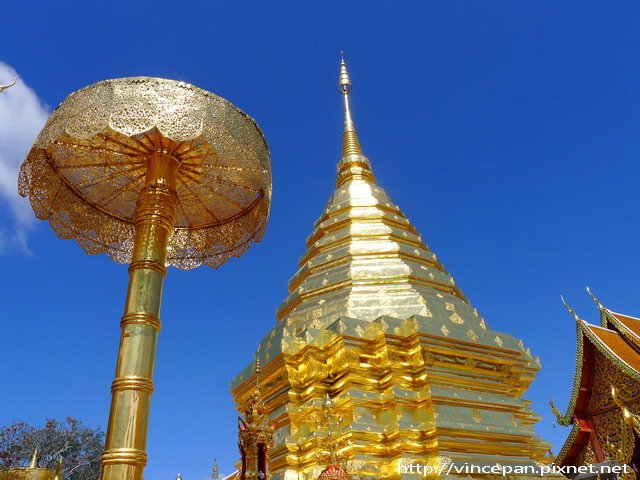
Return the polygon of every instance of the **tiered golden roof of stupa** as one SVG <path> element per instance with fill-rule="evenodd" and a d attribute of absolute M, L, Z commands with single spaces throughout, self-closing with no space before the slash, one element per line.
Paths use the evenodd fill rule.
<path fill-rule="evenodd" d="M 353 121 L 349 104 L 350 82 L 344 59 L 341 63 L 340 87 L 345 103 L 345 121 L 343 137 L 343 154 L 338 166 L 337 188 L 327 203 L 321 216 L 315 223 L 313 233 L 307 238 L 307 250 L 300 260 L 299 269 L 289 282 L 289 295 L 278 309 L 277 318 L 295 323 L 326 324 L 341 315 L 361 319 L 372 320 L 384 315 L 405 318 L 415 315 L 430 316 L 441 310 L 447 311 L 444 297 L 437 297 L 434 293 L 441 292 L 459 308 L 473 312 L 452 278 L 425 244 L 420 235 L 400 209 L 375 182 L 369 160 L 363 155 Z"/>

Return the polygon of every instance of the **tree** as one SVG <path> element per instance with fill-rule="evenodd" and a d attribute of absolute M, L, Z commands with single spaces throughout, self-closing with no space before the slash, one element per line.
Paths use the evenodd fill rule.
<path fill-rule="evenodd" d="M 36 446 L 40 454 L 39 467 L 55 469 L 59 458 L 63 458 L 63 480 L 96 480 L 100 474 L 100 456 L 104 447 L 104 433 L 99 428 L 93 429 L 86 427 L 78 420 L 68 416 L 64 422 L 53 420 L 47 420 L 43 428 L 37 428 L 22 422 L 18 422 L 0 429 L 0 468 L 13 468 L 27 466 Z"/>

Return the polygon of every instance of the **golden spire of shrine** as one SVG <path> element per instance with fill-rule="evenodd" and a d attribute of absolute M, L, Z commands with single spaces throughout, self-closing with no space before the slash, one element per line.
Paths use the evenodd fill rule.
<path fill-rule="evenodd" d="M 63 466 L 63 459 L 61 458 L 59 458 L 56 468 L 54 480 L 63 480 L 62 468 Z"/>
<path fill-rule="evenodd" d="M 344 101 L 344 128 L 343 133 L 342 156 L 338 166 L 338 176 L 337 185 L 339 186 L 355 178 L 360 178 L 375 182 L 369 161 L 363 154 L 355 127 L 351 111 L 349 95 L 352 89 L 352 85 L 342 51 L 341 56 L 340 70 L 338 82 L 338 90 L 342 94 Z"/>
<path fill-rule="evenodd" d="M 37 469 L 38 467 L 38 463 L 39 451 L 37 447 L 36 447 L 33 454 L 28 468 L 31 469 Z"/>
<path fill-rule="evenodd" d="M 352 86 L 344 58 L 343 52 L 341 52 L 341 58 L 339 80 L 338 88 L 344 99 L 344 125 L 343 138 L 342 157 L 352 154 L 362 155 L 362 152 L 352 116 L 350 106 L 349 96 Z"/>

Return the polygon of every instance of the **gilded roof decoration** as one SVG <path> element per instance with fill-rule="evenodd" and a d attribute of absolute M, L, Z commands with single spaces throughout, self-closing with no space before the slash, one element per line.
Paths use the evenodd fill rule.
<path fill-rule="evenodd" d="M 468 329 L 486 329 L 486 322 L 469 303 L 450 275 L 423 241 L 420 235 L 398 206 L 393 203 L 382 187 L 375 183 L 369 160 L 363 156 L 359 141 L 344 148 L 348 151 L 339 162 L 337 187 L 314 226 L 314 230 L 307 240 L 307 249 L 299 261 L 299 269 L 289 282 L 289 294 L 276 311 L 278 320 L 293 324 L 327 325 L 340 316 L 372 320 L 384 315 L 404 319 L 416 314 L 459 324 L 468 323 Z M 345 102 L 345 143 L 357 138 L 348 98 L 351 86 L 346 67 L 341 65 L 340 83 Z"/>

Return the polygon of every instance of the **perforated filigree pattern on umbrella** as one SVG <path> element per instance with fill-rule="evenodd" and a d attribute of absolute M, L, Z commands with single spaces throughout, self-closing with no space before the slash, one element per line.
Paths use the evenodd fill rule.
<path fill-rule="evenodd" d="M 133 217 L 138 196 L 144 185 L 147 157 L 158 148 L 166 150 L 181 161 L 176 184 L 178 207 L 175 229 L 169 241 L 167 263 L 183 269 L 191 269 L 203 263 L 217 268 L 230 257 L 242 255 L 253 242 L 262 239 L 268 217 L 271 193 L 271 172 L 267 143 L 255 121 L 222 98 L 183 82 L 145 77 L 105 80 L 71 94 L 52 114 L 21 167 L 19 182 L 19 194 L 29 197 L 37 218 L 49 220 L 57 236 L 63 239 L 75 238 L 88 254 L 105 253 L 121 264 L 131 260 L 134 235 Z"/>

